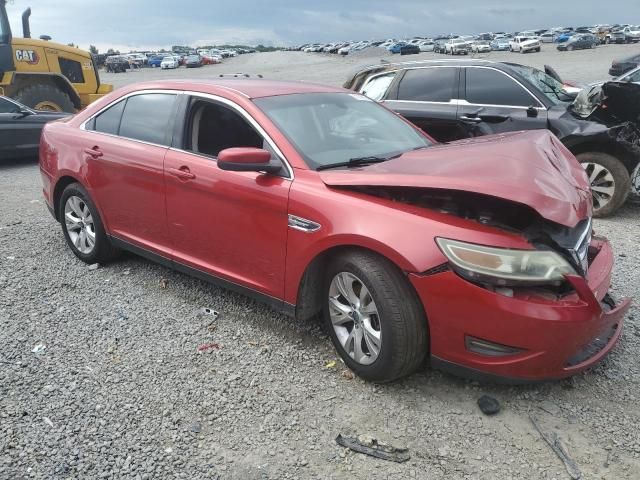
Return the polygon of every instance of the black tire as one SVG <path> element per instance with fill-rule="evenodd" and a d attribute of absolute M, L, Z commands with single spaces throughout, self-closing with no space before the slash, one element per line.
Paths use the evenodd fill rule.
<path fill-rule="evenodd" d="M 538 47 L 536 50 L 536 52 L 541 52 L 541 47 Z"/>
<path fill-rule="evenodd" d="M 107 235 L 97 209 L 85 188 L 80 183 L 72 183 L 65 188 L 60 198 L 58 205 L 58 217 L 60 221 L 65 239 L 72 252 L 82 261 L 89 264 L 102 263 L 106 263 L 116 258 L 119 254 L 120 250 L 112 245 Z M 73 243 L 70 237 L 65 220 L 65 205 L 70 196 L 76 196 L 80 198 L 88 208 L 93 219 L 95 235 L 95 244 L 93 250 L 87 254 L 81 252 Z"/>
<path fill-rule="evenodd" d="M 390 382 L 413 373 L 423 362 L 428 351 L 428 327 L 423 307 L 416 293 L 404 275 L 395 265 L 385 258 L 372 253 L 358 250 L 350 250 L 333 259 L 327 269 L 323 289 L 325 301 L 323 311 L 325 326 L 337 351 L 348 367 L 363 379 L 379 383 Z M 379 314 L 379 327 L 381 334 L 381 345 L 377 359 L 369 365 L 356 362 L 347 352 L 340 342 L 331 322 L 328 299 L 332 279 L 341 272 L 346 272 L 356 276 L 369 291 Z"/>
<path fill-rule="evenodd" d="M 629 172 L 623 163 L 615 157 L 605 153 L 599 152 L 585 152 L 575 156 L 583 166 L 590 163 L 600 165 L 610 172 L 614 181 L 614 192 L 609 201 L 603 207 L 597 207 L 598 200 L 594 195 L 594 217 L 606 217 L 611 215 L 624 204 L 630 192 L 631 186 L 631 180 Z"/>
<path fill-rule="evenodd" d="M 14 98 L 21 103 L 32 108 L 36 108 L 39 104 L 42 105 L 44 101 L 57 111 L 69 112 L 72 113 L 76 111 L 73 103 L 70 98 L 66 93 L 54 86 L 49 84 L 33 84 L 22 88 L 15 94 Z"/>

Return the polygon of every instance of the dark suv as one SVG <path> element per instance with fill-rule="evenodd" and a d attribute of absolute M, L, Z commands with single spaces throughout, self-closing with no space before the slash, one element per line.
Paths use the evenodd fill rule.
<path fill-rule="evenodd" d="M 640 157 L 640 131 L 635 123 L 615 117 L 610 110 L 606 119 L 596 116 L 607 107 L 597 105 L 585 115 L 586 107 L 580 115 L 572 108 L 574 98 L 565 91 L 559 78 L 551 68 L 547 73 L 524 65 L 476 60 L 443 60 L 369 66 L 361 70 L 351 77 L 343 86 L 363 93 L 399 113 L 440 142 L 447 142 L 469 137 L 532 129 L 550 129 L 577 158 L 587 171 L 591 181 L 595 216 L 610 215 L 624 203 L 631 189 L 631 175 Z"/>

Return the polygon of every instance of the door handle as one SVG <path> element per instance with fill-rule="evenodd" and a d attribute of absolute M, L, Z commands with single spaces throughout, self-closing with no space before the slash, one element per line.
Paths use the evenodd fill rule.
<path fill-rule="evenodd" d="M 103 156 L 103 154 L 97 146 L 92 147 L 94 148 L 84 148 L 83 152 L 94 158 L 98 158 Z"/>
<path fill-rule="evenodd" d="M 191 172 L 188 167 L 184 166 L 183 166 L 179 168 L 169 168 L 167 169 L 168 173 L 180 179 L 185 180 L 195 179 L 196 178 L 195 174 L 191 173 Z"/>
<path fill-rule="evenodd" d="M 483 120 L 479 117 L 471 117 L 464 115 L 459 118 L 464 122 L 471 123 L 481 123 Z"/>

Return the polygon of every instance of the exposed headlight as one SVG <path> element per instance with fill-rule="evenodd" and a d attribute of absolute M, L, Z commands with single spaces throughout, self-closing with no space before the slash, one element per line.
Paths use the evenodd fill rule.
<path fill-rule="evenodd" d="M 501 286 L 534 285 L 546 285 L 561 282 L 566 274 L 576 275 L 575 270 L 563 257 L 553 251 L 533 250 L 517 250 L 491 247 L 442 238 L 436 238 L 436 242 L 457 273 L 470 280 L 477 282 L 485 282 Z"/>

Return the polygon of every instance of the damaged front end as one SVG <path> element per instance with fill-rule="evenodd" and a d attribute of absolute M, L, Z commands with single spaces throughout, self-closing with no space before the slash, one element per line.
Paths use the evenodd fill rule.
<path fill-rule="evenodd" d="M 585 218 L 573 227 L 566 226 L 547 220 L 529 206 L 504 199 L 472 192 L 423 188 L 405 188 L 378 186 L 365 186 L 363 187 L 351 187 L 350 190 L 365 194 L 454 216 L 508 232 L 521 235 L 538 250 L 549 250 L 559 254 L 572 266 L 576 273 L 582 276 L 586 275 L 588 269 L 589 251 L 592 235 L 592 225 L 591 218 Z M 549 285 L 554 294 L 561 294 L 567 291 L 569 286 L 565 281 Z"/>
<path fill-rule="evenodd" d="M 582 91 L 568 110 L 568 114 L 585 121 L 580 127 L 564 131 L 563 124 L 561 116 L 554 125 L 559 131 L 555 132 L 571 150 L 585 142 L 611 145 L 613 149 L 612 153 L 619 157 L 625 164 L 631 174 L 633 171 L 632 185 L 635 191 L 640 194 L 640 170 L 637 166 L 640 162 L 640 85 L 630 82 L 617 82 L 613 81 L 590 87 Z"/>

